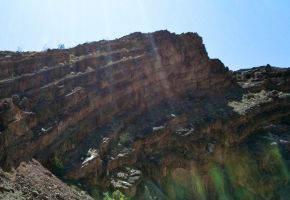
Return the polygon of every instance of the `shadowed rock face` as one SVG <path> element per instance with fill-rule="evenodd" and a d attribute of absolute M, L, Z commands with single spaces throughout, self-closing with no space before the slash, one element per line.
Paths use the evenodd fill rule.
<path fill-rule="evenodd" d="M 283 197 L 288 185 L 275 180 L 282 175 L 288 181 L 287 155 L 290 106 L 289 81 L 290 70 L 268 66 L 231 72 L 218 59 L 209 59 L 201 38 L 195 32 L 178 35 L 163 31 L 147 34 L 135 33 L 113 41 L 103 41 L 80 45 L 70 49 L 22 53 L 2 52 L 0 57 L 0 166 L 4 169 L 9 169 L 34 158 L 66 181 L 78 182 L 85 189 L 94 194 L 96 188 L 120 190 L 139 199 L 155 198 L 159 199 L 206 199 L 229 198 L 244 199 L 248 197 L 265 198 Z M 270 177 L 267 184 L 276 184 L 267 191 L 259 188 L 254 182 L 249 181 L 252 173 L 256 173 L 258 179 L 266 174 Z M 267 156 L 267 149 L 278 159 L 274 168 L 284 167 L 283 175 L 271 171 L 266 173 L 262 169 L 274 166 L 261 156 Z M 252 167 L 239 166 L 237 157 Z M 251 144 L 255 145 L 262 142 L 262 146 L 259 150 L 253 150 Z M 243 171 L 242 175 L 235 171 Z"/>

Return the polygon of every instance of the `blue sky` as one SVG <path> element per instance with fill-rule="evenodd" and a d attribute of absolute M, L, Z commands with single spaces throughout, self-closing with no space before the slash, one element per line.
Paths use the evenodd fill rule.
<path fill-rule="evenodd" d="M 219 58 L 232 69 L 242 68 L 262 65 L 267 63 L 278 66 L 285 67 L 290 67 L 290 0 L 285 0 L 0 0 L 0 50 L 17 50 L 18 46 L 25 50 L 41 50 L 45 47 L 56 48 L 59 43 L 69 47 L 85 42 L 117 38 L 136 31 L 149 32 L 164 29 L 177 33 L 188 32 L 198 32 L 203 38 L 210 57 Z"/>

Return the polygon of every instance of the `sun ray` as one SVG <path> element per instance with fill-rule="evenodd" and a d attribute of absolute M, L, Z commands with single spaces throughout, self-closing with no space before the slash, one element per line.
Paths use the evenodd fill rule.
<path fill-rule="evenodd" d="M 164 71 L 165 70 L 160 70 L 160 68 L 164 67 L 162 63 L 162 58 L 158 50 L 158 48 L 156 44 L 155 39 L 153 34 L 150 34 L 148 35 L 150 44 L 152 48 L 154 54 L 156 58 L 156 60 L 153 65 L 156 72 L 159 76 L 161 81 L 159 82 L 163 85 L 160 86 L 163 87 L 163 91 L 161 91 L 165 93 L 165 96 L 170 98 L 173 97 L 173 93 L 171 89 L 171 83 L 168 81 L 167 76 Z M 147 29 L 152 30 L 152 28 L 150 24 L 147 16 L 145 12 L 145 7 L 143 4 L 142 0 L 137 0 L 138 6 L 141 13 L 141 15 L 143 19 L 142 20 L 147 28 Z M 170 101 L 169 103 L 168 101 L 171 110 L 173 110 L 173 106 Z"/>

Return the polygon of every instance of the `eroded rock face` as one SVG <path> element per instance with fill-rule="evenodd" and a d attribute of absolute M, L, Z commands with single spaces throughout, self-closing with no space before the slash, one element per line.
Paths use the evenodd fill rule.
<path fill-rule="evenodd" d="M 252 152 L 248 142 L 255 135 L 263 135 L 265 127 L 273 125 L 278 132 L 270 144 L 288 146 L 288 139 L 281 136 L 280 132 L 286 133 L 289 127 L 290 102 L 289 69 L 282 69 L 269 66 L 231 72 L 218 59 L 209 59 L 201 38 L 195 32 L 178 35 L 163 31 L 147 34 L 135 33 L 113 41 L 103 41 L 81 45 L 71 49 L 55 50 L 39 53 L 14 54 L 7 56 L 0 55 L 0 155 L 1 167 L 5 169 L 18 166 L 20 162 L 36 158 L 44 165 L 67 181 L 80 182 L 85 189 L 92 192 L 95 188 L 119 190 L 140 199 L 206 199 L 229 198 L 242 199 L 259 196 L 272 199 L 272 196 L 246 180 L 241 181 L 234 165 L 240 170 L 244 166 L 236 166 L 235 155 L 240 156 L 248 163 L 255 163 L 258 167 L 271 164 L 264 160 L 260 162 L 249 157 Z M 248 153 L 242 153 L 241 148 L 246 148 Z M 279 181 L 280 191 L 285 189 Z M 283 193 L 275 193 L 279 197 L 283 197 Z M 271 187 L 271 192 L 278 188 Z M 254 143 L 261 139 L 257 137 Z"/>
<path fill-rule="evenodd" d="M 110 181 L 110 185 L 116 190 L 120 190 L 124 191 L 131 196 L 135 196 L 136 194 L 138 184 L 141 182 L 142 174 L 143 173 L 139 170 L 127 167 L 126 167 L 114 171 L 111 176 Z"/>

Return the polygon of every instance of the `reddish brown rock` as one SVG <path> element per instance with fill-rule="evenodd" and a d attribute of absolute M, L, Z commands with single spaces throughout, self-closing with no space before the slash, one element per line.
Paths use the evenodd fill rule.
<path fill-rule="evenodd" d="M 157 194 L 173 199 L 185 199 L 200 198 L 216 199 L 221 195 L 212 176 L 221 173 L 225 173 L 226 165 L 233 162 L 234 157 L 231 153 L 231 148 L 238 147 L 258 133 L 262 136 L 264 128 L 271 124 L 275 124 L 275 131 L 282 132 L 288 128 L 287 120 L 290 114 L 289 77 L 289 69 L 282 69 L 268 66 L 234 72 L 230 72 L 219 59 L 209 59 L 201 37 L 194 33 L 188 33 L 177 35 L 164 30 L 149 34 L 135 33 L 116 40 L 95 42 L 68 49 L 43 52 L 11 53 L 7 56 L 0 54 L 0 167 L 7 169 L 16 167 L 22 162 L 36 158 L 44 165 L 67 181 L 81 182 L 87 191 L 93 191 L 97 187 L 104 189 L 119 189 L 130 195 L 140 195 L 144 193 Z M 245 182 L 231 181 L 234 186 L 241 185 L 249 187 L 251 191 L 258 188 Z M 171 187 L 181 184 L 184 191 L 182 198 Z M 273 140 L 278 145 L 286 144 L 286 138 Z M 140 171 L 138 178 L 131 174 L 130 169 Z M 195 189 L 189 186 L 189 182 L 196 182 Z M 239 176 L 229 167 L 230 172 L 235 176 Z M 260 163 L 270 164 L 261 158 Z M 272 198 L 268 194 L 263 194 L 265 198 Z M 237 150 L 238 155 L 247 157 Z M 274 191 L 275 187 L 268 190 Z"/>

